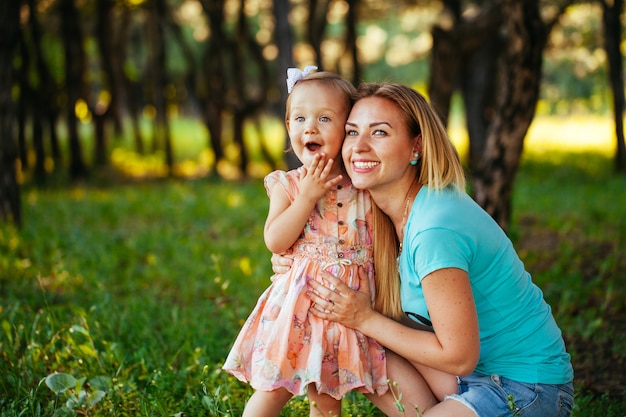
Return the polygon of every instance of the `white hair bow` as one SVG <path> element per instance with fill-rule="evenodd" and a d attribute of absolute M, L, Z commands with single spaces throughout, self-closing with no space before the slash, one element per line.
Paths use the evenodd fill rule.
<path fill-rule="evenodd" d="M 317 66 L 306 66 L 303 71 L 297 68 L 287 68 L 287 88 L 289 94 L 292 90 L 296 82 L 305 77 L 309 75 L 313 70 L 317 70 Z"/>

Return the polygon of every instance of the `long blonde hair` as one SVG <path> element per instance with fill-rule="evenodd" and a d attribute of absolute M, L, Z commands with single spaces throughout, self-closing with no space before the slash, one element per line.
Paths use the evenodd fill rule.
<path fill-rule="evenodd" d="M 428 187 L 432 190 L 441 190 L 450 186 L 461 192 L 465 192 L 466 183 L 465 174 L 458 153 L 449 138 L 443 124 L 432 107 L 422 95 L 410 87 L 393 83 L 363 83 L 357 90 L 356 100 L 368 97 L 379 97 L 389 100 L 400 109 L 411 138 L 422 135 L 422 151 L 417 167 L 417 182 Z M 399 242 L 394 226 L 389 217 L 372 202 L 374 261 L 376 272 L 375 286 L 376 290 L 375 301 L 375 308 L 389 317 L 400 320 L 403 315 L 400 296 L 400 282 L 397 265 L 398 249 Z M 403 194 L 397 198 L 406 198 Z"/>

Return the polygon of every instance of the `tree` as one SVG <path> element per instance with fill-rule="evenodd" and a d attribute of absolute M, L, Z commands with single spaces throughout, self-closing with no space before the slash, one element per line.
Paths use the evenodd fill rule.
<path fill-rule="evenodd" d="M 430 85 L 431 99 L 446 121 L 449 110 L 450 97 L 456 84 L 460 84 L 465 106 L 470 145 L 469 167 L 471 174 L 474 199 L 506 230 L 511 216 L 511 198 L 514 180 L 519 164 L 523 147 L 523 141 L 535 113 L 541 79 L 542 55 L 550 31 L 569 2 L 564 2 L 547 21 L 543 21 L 538 0 L 504 0 L 484 3 L 476 18 L 462 19 L 461 4 L 458 0 L 446 0 L 445 5 L 445 23 L 436 25 L 433 30 L 433 44 Z"/>
<path fill-rule="evenodd" d="M 615 165 L 616 171 L 624 173 L 626 170 L 626 147 L 624 135 L 624 113 L 626 106 L 624 92 L 624 79 L 622 55 L 620 49 L 622 25 L 620 20 L 624 9 L 624 0 L 602 0 L 605 47 L 609 63 L 609 76 L 612 87 L 613 99 L 613 107 L 617 145 L 616 150 Z"/>
<path fill-rule="evenodd" d="M 45 161 L 46 157 L 44 142 L 47 131 L 52 158 L 56 166 L 60 166 L 62 161 L 61 152 L 56 127 L 60 112 L 58 105 L 60 94 L 57 83 L 52 75 L 50 67 L 44 58 L 42 42 L 43 33 L 35 0 L 28 0 L 28 6 L 29 10 L 28 21 L 22 31 L 22 38 L 26 39 L 29 34 L 32 53 L 35 62 L 32 70 L 22 66 L 22 72 L 35 74 L 36 84 L 32 89 L 36 98 L 29 101 L 32 108 L 32 140 L 35 152 L 35 167 L 34 174 L 36 182 L 43 184 L 46 179 Z M 23 154 L 27 155 L 27 148 L 24 142 Z M 23 96 L 19 100 L 26 100 Z M 26 48 L 27 42 L 23 42 Z"/>
<path fill-rule="evenodd" d="M 272 9 L 276 24 L 274 32 L 275 42 L 278 48 L 278 53 L 276 69 L 276 78 L 283 81 L 286 77 L 286 69 L 293 66 L 293 55 L 292 51 L 294 43 L 292 31 L 289 22 L 289 0 L 274 0 Z M 293 169 L 299 166 L 300 162 L 293 152 L 287 152 L 290 147 L 289 138 L 285 130 L 285 142 L 286 160 L 288 169 Z M 279 82 L 280 97 L 278 113 L 284 120 L 285 104 L 288 96 L 287 87 L 285 82 Z"/>
<path fill-rule="evenodd" d="M 164 94 L 168 83 L 167 60 L 167 54 L 165 34 L 165 27 L 169 14 L 168 6 L 166 0 L 150 0 L 148 3 L 148 42 L 151 47 L 149 57 L 149 65 L 150 94 L 155 110 L 155 117 L 156 121 L 153 142 L 154 149 L 164 149 L 166 166 L 168 170 L 168 174 L 172 174 L 174 160 L 172 142 L 168 116 L 167 113 L 167 102 Z"/>
<path fill-rule="evenodd" d="M 83 96 L 84 90 L 85 58 L 85 52 L 83 48 L 83 39 L 79 13 L 73 0 L 61 0 L 58 6 L 61 17 L 61 35 L 64 47 L 65 81 L 66 98 L 65 103 L 65 119 L 67 127 L 70 156 L 70 165 L 69 169 L 70 177 L 75 180 L 85 177 L 88 171 L 84 158 L 78 130 L 78 119 L 76 113 L 76 105 Z"/>
<path fill-rule="evenodd" d="M 11 95 L 13 78 L 13 60 L 19 40 L 19 1 L 6 1 L 0 3 L 0 218 L 5 222 L 11 222 L 19 226 L 22 224 L 20 195 L 20 189 L 17 182 L 16 173 L 17 150 L 15 145 L 14 128 L 14 109 L 13 100 Z"/>

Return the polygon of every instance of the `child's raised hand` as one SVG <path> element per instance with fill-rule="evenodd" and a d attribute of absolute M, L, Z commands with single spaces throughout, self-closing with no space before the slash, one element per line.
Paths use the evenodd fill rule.
<path fill-rule="evenodd" d="M 303 167 L 300 182 L 300 194 L 306 195 L 309 198 L 318 200 L 330 189 L 338 184 L 343 178 L 342 174 L 330 179 L 328 178 L 331 172 L 334 163 L 333 159 L 327 158 L 325 154 L 321 153 L 322 154 L 316 154 L 309 167 Z"/>

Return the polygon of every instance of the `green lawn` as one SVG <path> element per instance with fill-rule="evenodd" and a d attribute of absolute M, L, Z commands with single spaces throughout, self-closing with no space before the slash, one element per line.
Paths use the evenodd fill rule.
<path fill-rule="evenodd" d="M 192 180 L 161 180 L 122 185 L 101 186 L 90 183 L 74 186 L 39 189 L 26 185 L 23 190 L 24 228 L 20 230 L 0 225 L 0 416 L 173 416 L 239 416 L 250 389 L 218 370 L 229 347 L 260 292 L 270 283 L 269 254 L 263 245 L 262 232 L 268 201 L 260 179 L 228 182 L 206 179 Z M 587 131 L 554 121 L 543 121 L 556 126 L 553 131 L 538 128 L 527 142 L 527 150 L 515 187 L 512 238 L 552 307 L 563 330 L 576 368 L 576 416 L 626 416 L 626 306 L 626 178 L 612 175 L 610 140 L 588 148 L 567 148 L 562 141 Z M 360 395 L 352 394 L 345 399 L 345 416 L 380 416 Z M 287 406 L 284 416 L 308 415 L 306 399 L 296 398 Z M 602 127 L 588 123 L 596 136 Z M 46 377 L 58 371 L 68 376 Z"/>

